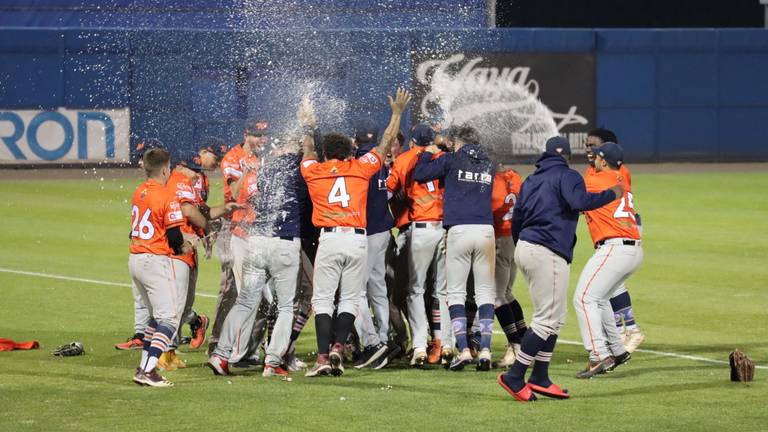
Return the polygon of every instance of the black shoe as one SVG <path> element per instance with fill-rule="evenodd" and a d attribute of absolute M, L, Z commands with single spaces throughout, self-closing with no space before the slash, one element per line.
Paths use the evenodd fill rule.
<path fill-rule="evenodd" d="M 187 336 L 181 336 L 179 339 L 179 344 L 182 345 L 186 345 L 190 343 L 191 339 L 191 337 Z"/>
<path fill-rule="evenodd" d="M 615 365 L 613 357 L 609 357 L 605 359 L 598 362 L 589 361 L 586 369 L 577 373 L 575 378 L 584 379 L 589 379 L 599 374 L 603 374 L 610 371 Z"/>
<path fill-rule="evenodd" d="M 402 358 L 405 354 L 406 351 L 404 345 L 394 342 L 390 342 L 388 346 L 388 350 L 387 357 L 390 362 L 396 359 Z"/>
<path fill-rule="evenodd" d="M 614 365 L 608 369 L 609 372 L 614 370 L 619 366 L 623 364 L 628 363 L 631 358 L 631 353 L 627 351 L 617 356 L 612 357 L 614 361 Z"/>
<path fill-rule="evenodd" d="M 251 357 L 252 358 L 246 358 L 242 359 L 238 362 L 231 364 L 231 367 L 244 369 L 254 367 L 261 366 L 265 363 L 259 358 L 255 358 Z"/>
<path fill-rule="evenodd" d="M 355 364 L 354 368 L 360 369 L 368 366 L 380 359 L 380 358 L 386 354 L 388 349 L 386 344 L 380 343 L 374 346 L 369 346 L 365 348 L 359 361 Z"/>

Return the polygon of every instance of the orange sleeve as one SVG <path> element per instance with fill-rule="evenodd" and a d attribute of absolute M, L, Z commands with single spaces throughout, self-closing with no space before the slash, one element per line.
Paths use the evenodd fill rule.
<path fill-rule="evenodd" d="M 377 174 L 380 170 L 382 165 L 382 161 L 380 156 L 377 151 L 374 149 L 369 152 L 357 159 L 356 159 L 354 164 L 364 177 L 368 178 L 372 177 Z"/>
<path fill-rule="evenodd" d="M 166 198 L 166 202 L 164 208 L 164 214 L 165 212 L 164 221 L 165 229 L 171 228 L 176 226 L 180 226 L 184 224 L 185 220 L 180 207 L 179 203 L 173 195 L 168 194 Z"/>
<path fill-rule="evenodd" d="M 389 175 L 387 179 L 387 187 L 390 192 L 395 192 L 400 189 L 403 189 L 405 184 L 405 175 L 404 171 L 407 166 L 407 163 L 405 153 L 398 156 L 395 160 Z"/>

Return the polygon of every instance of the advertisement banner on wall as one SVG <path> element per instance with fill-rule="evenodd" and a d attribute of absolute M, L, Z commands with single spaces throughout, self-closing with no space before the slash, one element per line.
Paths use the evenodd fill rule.
<path fill-rule="evenodd" d="M 440 123 L 443 128 L 450 125 L 470 125 L 477 129 L 484 143 L 498 160 L 508 162 L 530 159 L 540 154 L 547 139 L 558 134 L 565 136 L 570 140 L 574 154 L 583 154 L 586 135 L 595 125 L 595 60 L 593 54 L 583 53 L 455 53 L 439 56 L 413 56 L 414 110 L 414 122 L 427 122 Z"/>
<path fill-rule="evenodd" d="M 129 108 L 103 110 L 83 110 L 60 108 L 56 110 L 0 110 L 0 165 L 98 163 L 126 163 L 129 158 L 130 113 Z"/>

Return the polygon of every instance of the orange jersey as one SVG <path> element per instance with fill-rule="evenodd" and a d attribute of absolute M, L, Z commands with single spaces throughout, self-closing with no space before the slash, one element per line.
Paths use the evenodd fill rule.
<path fill-rule="evenodd" d="M 248 234 L 243 227 L 254 221 L 256 216 L 255 211 L 250 202 L 251 197 L 259 193 L 257 182 L 258 177 L 256 170 L 250 170 L 247 174 L 240 188 L 236 201 L 237 203 L 246 205 L 245 207 L 234 211 L 231 216 L 232 226 L 232 233 L 240 237 L 245 238 Z"/>
<path fill-rule="evenodd" d="M 387 186 L 390 191 L 395 192 L 399 189 L 403 190 L 408 198 L 409 213 L 408 217 L 412 221 L 443 221 L 443 188 L 439 181 L 435 180 L 424 183 L 415 182 L 412 177 L 414 169 L 420 154 L 424 152 L 424 147 L 413 147 L 396 158 L 387 181 Z M 432 158 L 440 157 L 444 153 L 439 153 Z M 399 219 L 396 223 L 400 223 Z"/>
<path fill-rule="evenodd" d="M 205 173 L 200 172 L 197 175 L 196 179 L 194 183 L 194 188 L 199 196 L 203 203 L 207 202 L 209 194 L 209 179 Z"/>
<path fill-rule="evenodd" d="M 172 255 L 173 251 L 168 244 L 166 230 L 173 227 L 180 226 L 185 222 L 178 202 L 174 196 L 168 192 L 166 186 L 153 180 L 148 179 L 137 188 L 133 195 L 131 213 L 130 254 L 141 254 L 146 253 L 158 255 Z"/>
<path fill-rule="evenodd" d="M 503 172 L 497 172 L 494 179 L 491 200 L 491 208 L 493 213 L 494 223 L 494 228 L 496 237 L 512 236 L 512 214 L 517 197 L 519 194 L 522 182 L 522 177 L 515 171 L 510 169 Z"/>
<path fill-rule="evenodd" d="M 619 171 L 622 176 L 626 181 L 631 188 L 631 175 L 629 170 L 624 163 L 619 166 Z M 588 176 L 595 175 L 597 172 L 593 166 L 590 164 L 584 174 L 585 179 Z"/>
<path fill-rule="evenodd" d="M 166 186 L 170 194 L 175 197 L 180 206 L 186 204 L 197 206 L 202 200 L 195 188 L 193 182 L 183 175 L 174 170 L 166 184 Z M 196 254 L 194 247 L 190 252 L 182 255 L 173 255 L 172 257 L 183 261 L 188 264 L 191 268 L 195 268 L 196 262 L 195 256 Z M 182 215 L 184 219 L 184 223 L 181 227 L 182 233 L 195 234 L 199 234 L 198 230 Z"/>
<path fill-rule="evenodd" d="M 338 226 L 362 228 L 366 227 L 366 214 L 367 196 L 370 178 L 380 171 L 382 164 L 382 159 L 375 149 L 359 158 L 345 161 L 331 160 L 320 163 L 315 159 L 303 159 L 301 166 L 301 173 L 307 184 L 313 206 L 312 223 L 317 227 L 334 227 Z"/>
<path fill-rule="evenodd" d="M 229 183 L 229 182 L 238 180 L 242 177 L 247 156 L 252 154 L 243 148 L 242 143 L 235 146 L 226 153 L 221 162 L 220 165 L 224 182 L 224 196 L 225 202 L 230 202 L 234 200 Z"/>
<path fill-rule="evenodd" d="M 607 170 L 602 172 L 597 172 L 584 178 L 587 192 L 600 192 L 620 182 L 625 189 L 624 196 L 598 209 L 585 212 L 585 219 L 594 244 L 602 240 L 613 238 L 627 238 L 639 240 L 641 238 L 636 221 L 633 205 L 633 197 L 629 183 L 623 176 L 620 171 Z"/>

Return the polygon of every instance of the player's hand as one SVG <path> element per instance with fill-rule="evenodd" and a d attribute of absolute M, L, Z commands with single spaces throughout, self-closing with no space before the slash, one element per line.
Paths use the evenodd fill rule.
<path fill-rule="evenodd" d="M 314 107 L 311 101 L 308 96 L 304 96 L 299 106 L 297 113 L 297 117 L 301 125 L 315 129 L 317 121 L 315 114 Z"/>
<path fill-rule="evenodd" d="M 237 210 L 245 208 L 245 205 L 243 204 L 233 202 L 229 202 L 224 204 L 224 207 L 226 211 L 226 214 L 228 214 L 236 210 Z"/>
<path fill-rule="evenodd" d="M 438 153 L 441 151 L 439 147 L 433 143 L 425 148 L 425 151 L 434 154 Z"/>
<path fill-rule="evenodd" d="M 182 252 L 182 254 L 187 254 L 193 251 L 194 250 L 194 246 L 189 240 L 185 241 L 181 248 Z"/>
<path fill-rule="evenodd" d="M 410 101 L 412 97 L 411 93 L 401 87 L 397 89 L 395 99 L 388 95 L 389 104 L 394 114 L 395 113 L 402 114 Z"/>
<path fill-rule="evenodd" d="M 624 189 L 622 185 L 621 184 L 617 184 L 608 189 L 610 189 L 615 193 L 616 199 L 620 199 L 624 194 Z"/>

